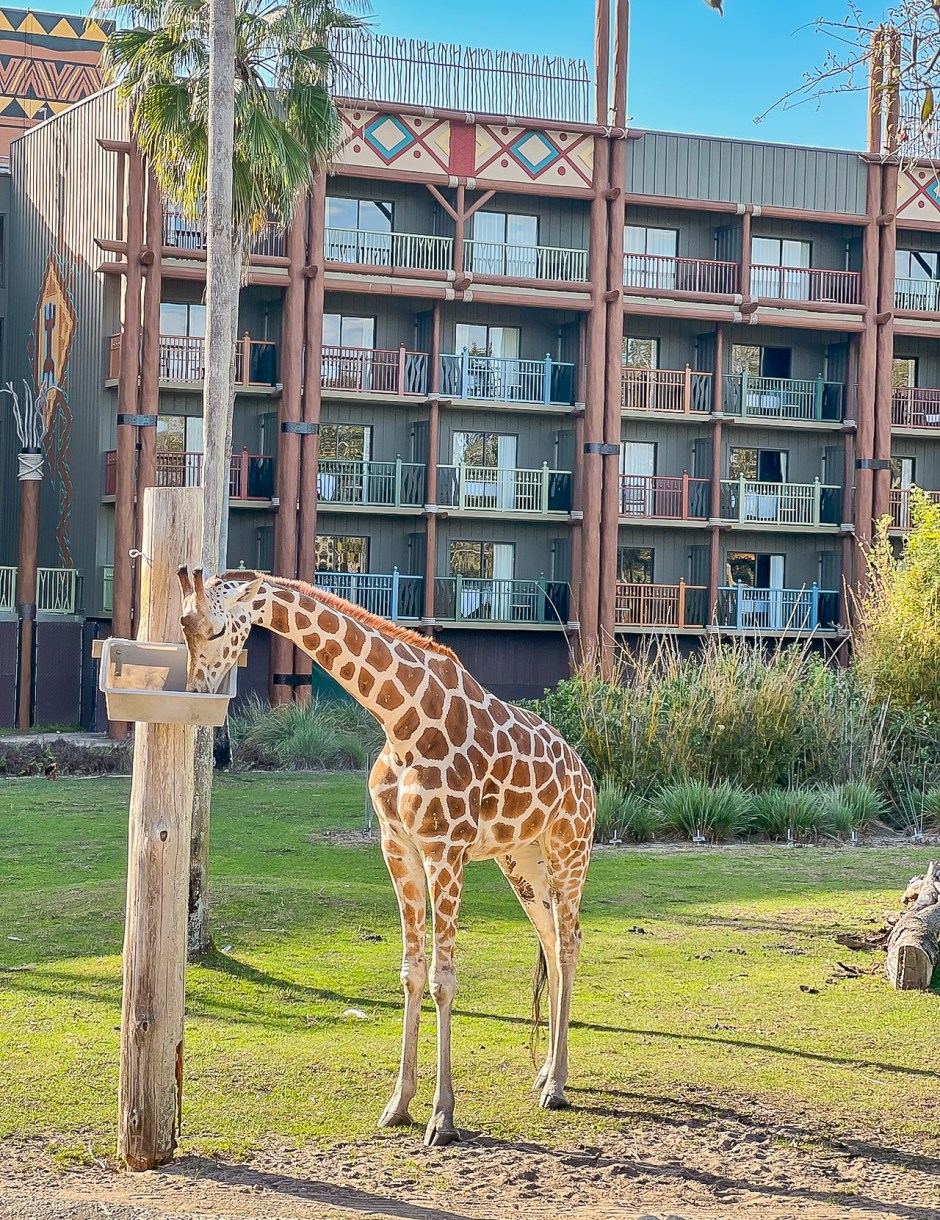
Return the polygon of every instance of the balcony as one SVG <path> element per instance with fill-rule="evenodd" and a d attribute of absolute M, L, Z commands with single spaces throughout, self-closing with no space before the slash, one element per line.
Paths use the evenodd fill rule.
<path fill-rule="evenodd" d="M 423 577 L 402 574 L 394 567 L 391 574 L 377 574 L 326 572 L 317 572 L 315 576 L 316 587 L 341 597 L 353 604 L 391 621 L 414 620 L 422 617 L 424 581 Z"/>
<path fill-rule="evenodd" d="M 619 514 L 622 519 L 634 520 L 638 518 L 650 520 L 704 521 L 709 518 L 710 480 L 690 477 L 685 473 L 681 476 L 620 475 Z"/>
<path fill-rule="evenodd" d="M 860 298 L 860 274 L 856 272 L 757 264 L 751 264 L 750 292 L 752 297 L 775 301 L 815 303 L 828 303 L 840 305 L 858 305 Z"/>
<path fill-rule="evenodd" d="M 940 426 L 940 389 L 923 387 L 896 387 L 893 392 L 892 417 L 893 426 L 899 428 L 922 429 L 937 430 Z"/>
<path fill-rule="evenodd" d="M 546 464 L 534 470 L 460 464 L 439 466 L 438 499 L 440 505 L 474 513 L 517 514 L 546 517 L 550 514 L 568 514 L 572 507 L 572 472 L 552 470 Z"/>
<path fill-rule="evenodd" d="M 720 515 L 722 520 L 750 526 L 818 527 L 822 525 L 838 526 L 841 520 L 842 487 L 822 485 L 817 478 L 812 484 L 780 483 L 741 479 L 721 481 Z"/>
<path fill-rule="evenodd" d="M 898 277 L 895 281 L 895 308 L 900 310 L 935 313 L 940 312 L 940 280 L 926 280 Z"/>
<path fill-rule="evenodd" d="M 333 346 L 324 346 L 322 350 L 321 385 L 324 390 L 341 390 L 351 392 L 389 394 L 402 396 L 427 394 L 428 358 L 426 353 L 408 352 L 403 344 L 396 350 L 365 349 Z"/>
<path fill-rule="evenodd" d="M 455 576 L 435 579 L 435 619 L 470 625 L 497 623 L 523 626 L 564 624 L 568 620 L 569 586 L 566 582 L 549 581 L 542 577 L 537 580 L 525 580 Z"/>
<path fill-rule="evenodd" d="M 624 255 L 623 283 L 627 287 L 654 293 L 667 293 L 679 295 L 734 295 L 738 290 L 738 265 L 734 262 L 628 253 Z"/>
<path fill-rule="evenodd" d="M 682 580 L 677 585 L 619 582 L 616 587 L 615 612 L 615 625 L 619 628 L 650 629 L 703 630 L 707 617 L 707 587 L 688 585 Z"/>
<path fill-rule="evenodd" d="M 229 496 L 231 501 L 270 502 L 274 493 L 274 460 L 271 456 L 250 454 L 246 448 L 232 455 L 229 480 Z M 189 487 L 201 485 L 203 457 L 202 452 L 158 451 L 156 455 L 156 485 L 160 487 Z M 104 495 L 108 497 L 116 495 L 116 451 L 112 450 L 105 453 L 105 482 Z"/>
<path fill-rule="evenodd" d="M 588 282 L 588 254 L 586 250 L 538 246 L 523 246 L 470 239 L 465 242 L 466 269 L 476 275 L 559 282 Z"/>
<path fill-rule="evenodd" d="M 187 217 L 179 208 L 170 206 L 164 209 L 163 242 L 164 248 L 171 252 L 189 253 L 206 251 L 206 240 L 205 219 L 202 213 L 196 218 Z M 285 234 L 281 226 L 271 221 L 260 232 L 250 239 L 249 247 L 252 258 L 283 258 L 286 254 Z"/>
<path fill-rule="evenodd" d="M 449 237 L 403 233 L 385 233 L 354 229 L 327 228 L 325 232 L 324 255 L 327 262 L 381 269 L 399 269 L 442 272 L 453 269 L 453 239 Z"/>
<path fill-rule="evenodd" d="M 696 413 L 708 413 L 712 410 L 713 390 L 713 373 L 693 371 L 687 364 L 684 370 L 670 370 L 624 367 L 622 375 L 622 409 L 658 415 L 672 415 Z"/>
<path fill-rule="evenodd" d="M 826 381 L 820 376 L 813 380 L 753 376 L 745 372 L 725 375 L 723 395 L 725 412 L 758 419 L 775 419 L 811 422 L 837 422 L 843 420 L 845 388 L 841 383 Z"/>
<path fill-rule="evenodd" d="M 570 406 L 574 404 L 575 368 L 574 364 L 554 361 L 549 354 L 540 360 L 496 357 L 472 354 L 465 348 L 461 353 L 441 355 L 441 392 L 444 397 L 510 403 Z"/>
<path fill-rule="evenodd" d="M 160 335 L 159 340 L 159 377 L 161 382 L 191 385 L 201 385 L 204 380 L 205 366 L 205 342 L 204 337 Z M 277 385 L 277 345 L 272 341 L 258 341 L 246 334 L 235 343 L 235 381 L 237 387 L 270 389 Z M 120 374 L 122 334 L 115 334 L 110 339 L 109 380 L 118 381 Z"/>
<path fill-rule="evenodd" d="M 36 614 L 46 617 L 73 616 L 76 612 L 79 574 L 76 569 L 37 568 Z M 0 614 L 11 615 L 17 613 L 16 589 L 17 567 L 0 567 Z"/>
<path fill-rule="evenodd" d="M 392 461 L 319 459 L 317 479 L 317 496 L 323 509 L 377 507 L 400 508 L 422 508 L 425 502 L 425 465 L 403 462 L 399 457 Z"/>
<path fill-rule="evenodd" d="M 912 495 L 915 489 L 910 487 L 907 488 L 890 488 L 889 499 L 890 529 L 905 532 L 909 531 L 912 527 Z M 929 499 L 935 503 L 940 503 L 940 491 L 921 492 Z"/>
<path fill-rule="evenodd" d="M 839 593 L 833 590 L 820 590 L 816 584 L 798 589 L 779 589 L 757 588 L 739 583 L 731 587 L 721 587 L 718 591 L 716 625 L 722 628 L 742 632 L 751 631 L 772 633 L 827 631 L 837 630 L 839 624 Z"/>

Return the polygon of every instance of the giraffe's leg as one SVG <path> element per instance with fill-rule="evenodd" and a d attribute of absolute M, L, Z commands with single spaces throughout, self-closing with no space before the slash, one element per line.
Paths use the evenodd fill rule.
<path fill-rule="evenodd" d="M 424 858 L 432 905 L 434 950 L 432 959 L 430 988 L 437 1012 L 437 1082 L 431 1117 L 427 1125 L 424 1143 L 429 1146 L 444 1146 L 460 1139 L 454 1123 L 454 1102 L 451 1061 L 451 1013 L 456 990 L 456 975 L 454 963 L 454 947 L 461 896 L 465 855 L 463 850 L 450 849 L 438 860 Z"/>
<path fill-rule="evenodd" d="M 410 840 L 383 828 L 383 852 L 398 900 L 402 925 L 403 953 L 401 976 L 405 999 L 400 1069 L 395 1089 L 377 1124 L 381 1127 L 412 1124 L 409 1106 L 417 1090 L 417 1045 L 421 1008 L 427 973 L 425 952 L 426 930 L 425 878 L 419 853 Z"/>
<path fill-rule="evenodd" d="M 548 1078 L 553 1060 L 555 1031 L 560 977 L 556 942 L 557 938 L 548 873 L 539 843 L 533 843 L 516 849 L 504 856 L 497 858 L 496 862 L 512 886 L 526 914 L 536 930 L 545 959 L 548 976 L 549 1003 L 548 1010 L 548 1048 L 545 1062 L 535 1078 L 533 1090 L 542 1090 Z"/>
<path fill-rule="evenodd" d="M 554 898 L 554 912 L 557 934 L 557 956 L 560 981 L 555 1013 L 555 1034 L 552 1050 L 552 1058 L 540 1098 L 542 1108 L 559 1109 L 569 1105 L 564 1093 L 568 1072 L 568 1037 L 571 999 L 581 940 L 579 910 L 590 854 L 590 839 L 584 840 L 576 823 L 567 818 L 552 825 L 544 836 L 543 845 Z"/>

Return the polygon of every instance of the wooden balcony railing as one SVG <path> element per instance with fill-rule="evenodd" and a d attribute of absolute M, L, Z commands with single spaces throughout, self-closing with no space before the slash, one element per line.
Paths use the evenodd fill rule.
<path fill-rule="evenodd" d="M 321 383 L 323 389 L 336 389 L 349 391 L 404 395 L 426 395 L 428 380 L 428 357 L 426 353 L 408 352 L 403 343 L 398 350 L 367 349 L 324 345 L 322 350 Z"/>
<path fill-rule="evenodd" d="M 820 590 L 816 584 L 798 589 L 773 589 L 752 587 L 739 582 L 736 586 L 719 587 L 718 594 L 716 625 L 739 631 L 811 632 L 818 630 L 835 630 L 839 625 L 839 594 L 835 590 Z"/>
<path fill-rule="evenodd" d="M 0 613 L 14 613 L 16 606 L 16 586 L 17 568 L 13 566 L 2 566 L 0 570 Z"/>
<path fill-rule="evenodd" d="M 274 460 L 272 456 L 252 454 L 246 449 L 232 455 L 229 480 L 229 495 L 232 500 L 271 501 L 274 491 Z M 199 452 L 158 451 L 156 458 L 156 485 L 163 487 L 201 486 L 202 476 L 203 454 Z M 116 495 L 116 450 L 105 453 L 105 496 Z"/>
<path fill-rule="evenodd" d="M 656 414 L 673 414 L 708 413 L 712 410 L 713 377 L 711 373 L 694 371 L 687 364 L 684 370 L 670 370 L 624 367 L 622 377 L 622 406 L 623 410 L 648 412 Z"/>
<path fill-rule="evenodd" d="M 161 335 L 159 339 L 159 377 L 161 381 L 188 384 L 200 384 L 204 381 L 205 363 L 205 341 L 203 337 Z M 255 340 L 247 332 L 235 344 L 235 381 L 238 386 L 273 386 L 277 384 L 277 345 L 272 341 Z M 121 333 L 111 336 L 109 359 L 109 379 L 116 380 L 120 377 Z"/>
<path fill-rule="evenodd" d="M 902 310 L 925 312 L 940 312 L 940 280 L 926 280 L 898 277 L 895 282 L 895 308 Z"/>
<path fill-rule="evenodd" d="M 318 464 L 317 485 L 318 499 L 325 510 L 339 505 L 351 506 L 422 507 L 425 502 L 425 465 L 403 462 L 400 458 L 390 461 L 333 459 L 321 459 Z"/>
<path fill-rule="evenodd" d="M 202 213 L 195 218 L 188 217 L 179 207 L 167 206 L 164 210 L 163 243 L 165 248 L 178 252 L 201 251 L 206 250 L 206 238 L 205 219 Z M 286 252 L 285 236 L 281 226 L 272 221 L 250 239 L 249 248 L 251 256 L 262 258 L 284 257 Z"/>
<path fill-rule="evenodd" d="M 940 389 L 924 387 L 898 387 L 893 390 L 892 417 L 894 427 L 935 429 L 940 428 Z"/>
<path fill-rule="evenodd" d="M 624 274 L 623 281 L 625 286 L 655 292 L 661 291 L 705 295 L 734 295 L 738 289 L 738 266 L 735 262 L 628 253 L 624 255 Z"/>
<path fill-rule="evenodd" d="M 912 498 L 915 488 L 910 487 L 906 488 L 891 488 L 889 494 L 889 511 L 891 519 L 891 528 L 906 531 L 912 529 Z M 936 491 L 921 492 L 935 503 L 940 503 L 940 492 Z"/>
<path fill-rule="evenodd" d="M 783 301 L 824 302 L 848 305 L 858 304 L 860 299 L 860 273 L 852 271 L 804 268 L 758 264 L 752 264 L 750 290 L 752 297 Z"/>
<path fill-rule="evenodd" d="M 528 624 L 556 624 L 568 622 L 569 586 L 566 582 L 546 580 L 543 575 L 537 580 L 478 578 L 456 575 L 435 580 L 435 617 L 442 620 L 465 622 L 494 622 Z"/>
<path fill-rule="evenodd" d="M 549 469 L 547 463 L 536 469 L 522 469 L 461 464 L 439 466 L 438 499 L 440 504 L 463 510 L 524 513 L 534 515 L 546 515 L 553 512 L 570 512 L 572 505 L 572 472 Z"/>
<path fill-rule="evenodd" d="M 842 487 L 822 485 L 818 479 L 810 484 L 782 483 L 739 479 L 722 481 L 720 515 L 723 520 L 757 525 L 816 526 L 823 524 L 838 525 L 841 519 Z"/>
<path fill-rule="evenodd" d="M 626 518 L 657 518 L 679 520 L 706 520 L 709 516 L 709 479 L 690 478 L 687 472 L 680 476 L 620 475 L 620 516 Z"/>
<path fill-rule="evenodd" d="M 80 573 L 74 569 L 47 568 L 41 567 L 37 569 L 36 607 L 37 613 L 46 616 L 70 616 L 76 613 Z M 16 596 L 17 566 L 0 567 L 0 613 L 16 613 Z"/>
<path fill-rule="evenodd" d="M 367 230 L 335 228 L 331 227 L 325 230 L 324 257 L 329 262 L 385 268 L 398 268 L 423 271 L 445 271 L 453 269 L 453 238 L 421 234 L 372 232 Z"/>
<path fill-rule="evenodd" d="M 466 399 L 486 399 L 490 401 L 569 405 L 574 404 L 575 368 L 574 364 L 554 361 L 549 354 L 540 360 L 495 357 L 472 354 L 466 347 L 460 354 L 441 355 L 441 393 L 447 397 Z"/>
<path fill-rule="evenodd" d="M 588 278 L 588 254 L 587 250 L 537 246 L 528 246 L 498 243 L 474 239 L 465 241 L 466 268 L 474 274 L 536 280 L 586 282 Z"/>
<path fill-rule="evenodd" d="M 402 574 L 394 567 L 391 574 L 353 573 L 318 571 L 315 576 L 316 587 L 332 593 L 381 617 L 395 621 L 419 619 L 423 613 L 424 577 Z"/>
<path fill-rule="evenodd" d="M 616 588 L 615 611 L 615 624 L 620 627 L 653 628 L 672 628 L 681 629 L 691 627 L 704 628 L 707 616 L 707 587 L 693 586 L 681 581 L 677 585 L 666 584 L 618 582 Z"/>
<path fill-rule="evenodd" d="M 845 387 L 841 383 L 826 381 L 820 376 L 813 380 L 763 377 L 756 377 L 746 373 L 727 374 L 724 379 L 724 409 L 726 413 L 759 418 L 771 418 L 810 421 L 842 421 L 844 414 Z"/>

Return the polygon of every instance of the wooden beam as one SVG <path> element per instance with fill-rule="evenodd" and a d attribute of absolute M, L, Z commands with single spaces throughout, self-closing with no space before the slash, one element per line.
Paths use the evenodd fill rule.
<path fill-rule="evenodd" d="M 492 189 L 487 191 L 468 208 L 465 210 L 464 219 L 469 219 L 475 212 L 481 208 L 495 196 L 496 191 Z"/>
<path fill-rule="evenodd" d="M 428 190 L 446 212 L 453 220 L 457 221 L 458 217 L 458 213 L 450 203 L 446 200 L 442 194 L 434 184 L 430 182 L 425 183 Z"/>

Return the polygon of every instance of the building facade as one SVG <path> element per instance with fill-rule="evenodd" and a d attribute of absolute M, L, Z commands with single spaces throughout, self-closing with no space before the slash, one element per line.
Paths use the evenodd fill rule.
<path fill-rule="evenodd" d="M 867 152 L 839 152 L 626 129 L 624 76 L 600 57 L 592 96 L 583 71 L 560 65 L 554 94 L 524 93 L 545 66 L 519 63 L 499 87 L 520 89 L 500 116 L 457 109 L 463 98 L 341 100 L 344 140 L 331 173 L 321 176 L 285 234 L 273 227 L 256 235 L 240 308 L 228 564 L 302 577 L 382 614 L 439 634 L 495 692 L 531 697 L 567 673 L 572 656 L 665 632 L 695 643 L 711 633 L 845 642 L 847 603 L 874 520 L 890 513 L 896 534 L 909 527 L 911 487 L 940 492 L 940 218 L 933 172 L 882 158 L 876 119 Z M 139 490 L 200 480 L 206 242 L 201 223 L 160 198 L 136 152 L 112 90 L 103 90 L 28 132 L 12 144 L 7 215 L 12 301 L 7 376 L 55 380 L 64 390 L 49 438 L 52 477 L 44 484 L 42 552 L 47 594 L 39 618 L 61 632 L 61 682 L 85 683 L 84 719 L 93 717 L 92 636 L 133 633 Z M 312 681 L 310 662 L 281 640 L 252 640 L 249 682 L 281 699 Z M 15 492 L 4 475 L 3 518 L 15 521 Z M 0 615 L 15 619 L 15 597 L 0 585 Z M 16 543 L 12 528 L 0 543 L 8 573 Z M 5 430 L 3 471 L 14 469 Z"/>

